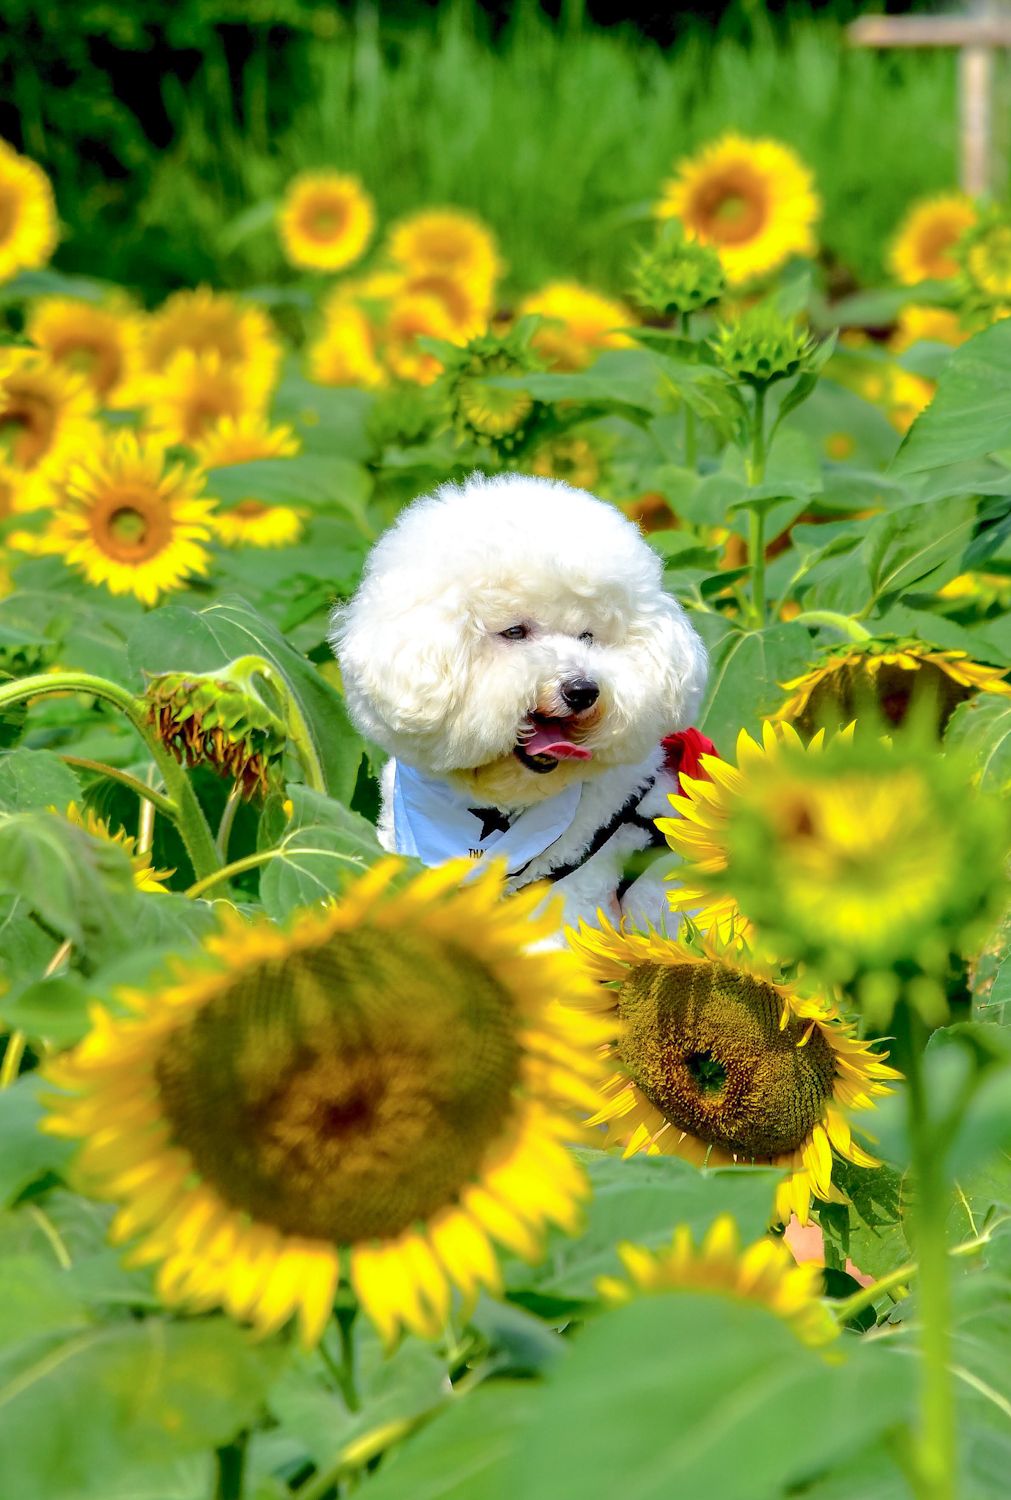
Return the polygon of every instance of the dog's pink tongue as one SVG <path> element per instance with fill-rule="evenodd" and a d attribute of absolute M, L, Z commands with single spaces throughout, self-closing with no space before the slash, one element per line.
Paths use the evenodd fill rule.
<path fill-rule="evenodd" d="M 592 758 L 592 752 L 584 747 L 576 745 L 566 739 L 558 737 L 557 731 L 550 726 L 535 724 L 533 733 L 530 738 L 524 741 L 523 747 L 528 755 L 549 755 L 559 760 L 566 759 L 588 760 Z"/>

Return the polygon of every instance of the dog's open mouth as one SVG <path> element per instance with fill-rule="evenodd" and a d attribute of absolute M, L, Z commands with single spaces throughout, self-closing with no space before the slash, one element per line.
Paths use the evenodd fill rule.
<path fill-rule="evenodd" d="M 563 760 L 588 760 L 592 758 L 592 751 L 574 742 L 571 736 L 580 726 L 580 715 L 554 718 L 534 713 L 528 716 L 521 732 L 521 738 L 513 753 L 527 768 L 539 774 L 551 771 Z"/>

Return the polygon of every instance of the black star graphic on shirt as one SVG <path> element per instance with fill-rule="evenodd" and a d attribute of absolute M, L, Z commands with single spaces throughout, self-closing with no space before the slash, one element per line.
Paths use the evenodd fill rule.
<path fill-rule="evenodd" d="M 482 829 L 479 842 L 484 842 L 492 832 L 499 831 L 505 832 L 509 830 L 511 820 L 499 809 L 491 807 L 489 808 L 468 808 L 467 810 L 481 821 Z"/>

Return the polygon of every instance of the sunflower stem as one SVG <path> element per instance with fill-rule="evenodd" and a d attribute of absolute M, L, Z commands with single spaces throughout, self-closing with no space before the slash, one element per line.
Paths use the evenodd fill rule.
<path fill-rule="evenodd" d="M 751 612 L 754 625 L 760 629 L 764 623 L 766 609 L 765 590 L 765 545 L 764 541 L 765 517 L 763 509 L 758 505 L 749 511 L 749 561 L 751 572 Z M 752 416 L 751 453 L 747 465 L 747 480 L 750 487 L 757 487 L 764 482 L 766 458 L 765 437 L 765 407 L 766 387 L 757 384 L 754 389 L 754 406 Z"/>
<path fill-rule="evenodd" d="M 872 639 L 871 633 L 854 618 L 828 610 L 803 611 L 794 618 L 794 623 L 815 627 L 824 627 L 836 629 L 846 638 L 854 642 L 862 642 Z"/>
<path fill-rule="evenodd" d="M 695 412 L 687 401 L 684 401 L 684 464 L 687 469 L 695 469 L 697 461 L 697 442 Z M 681 314 L 682 334 L 686 339 L 690 337 L 691 315 L 688 311 Z"/>
<path fill-rule="evenodd" d="M 275 858 L 284 857 L 285 851 L 283 847 L 277 847 L 256 852 L 217 869 L 197 881 L 186 890 L 185 895 L 192 900 L 202 897 L 207 890 L 218 884 L 229 881 L 235 876 L 269 862 Z"/>
<path fill-rule="evenodd" d="M 217 1474 L 215 1492 L 215 1500 L 242 1500 L 248 1432 L 243 1431 L 230 1443 L 216 1450 Z"/>
<path fill-rule="evenodd" d="M 341 1358 L 339 1369 L 339 1377 L 343 1396 L 349 1412 L 356 1413 L 362 1408 L 356 1384 L 355 1359 L 354 1325 L 358 1309 L 354 1306 L 346 1307 L 338 1306 L 335 1312 L 335 1318 L 339 1329 Z"/>
<path fill-rule="evenodd" d="M 118 782 L 152 805 L 157 812 L 174 820 L 177 810 L 174 803 L 160 792 L 129 773 L 105 763 L 84 757 L 61 753 L 60 758 L 68 766 L 92 771 L 104 778 Z"/>
<path fill-rule="evenodd" d="M 221 817 L 215 842 L 218 857 L 223 866 L 227 861 L 227 853 L 229 840 L 237 811 L 242 798 L 242 787 L 240 782 L 236 782 L 229 795 Z"/>
<path fill-rule="evenodd" d="M 956 1440 L 953 1395 L 949 1368 L 951 1300 L 944 1228 L 949 1195 L 944 1174 L 944 1148 L 930 1119 L 922 1064 L 925 1041 L 925 1025 L 909 1001 L 902 1000 L 895 1014 L 895 1030 L 899 1063 L 906 1078 L 907 1123 L 916 1188 L 912 1214 L 919 1269 L 920 1344 L 922 1357 L 919 1419 L 914 1438 L 913 1460 L 918 1500 L 955 1500 Z"/>
<path fill-rule="evenodd" d="M 189 780 L 172 755 L 151 732 L 147 722 L 144 703 L 125 688 L 104 678 L 83 672 L 61 672 L 35 675 L 0 688 L 0 709 L 17 702 L 64 692 L 86 693 L 111 704 L 123 713 L 143 740 L 162 777 L 172 809 L 168 814 L 173 819 L 186 847 L 195 874 L 200 880 L 215 871 L 219 865 L 210 829 Z"/>
<path fill-rule="evenodd" d="M 282 690 L 284 699 L 284 716 L 290 740 L 296 752 L 303 771 L 306 785 L 311 789 L 325 794 L 328 790 L 325 775 L 318 755 L 314 746 L 308 724 L 294 696 L 281 678 L 274 684 Z"/>
<path fill-rule="evenodd" d="M 0 1066 L 0 1090 L 6 1090 L 15 1082 L 18 1076 L 22 1059 L 25 1051 L 27 1039 L 26 1033 L 21 1030 L 16 1030 L 9 1035 Z"/>

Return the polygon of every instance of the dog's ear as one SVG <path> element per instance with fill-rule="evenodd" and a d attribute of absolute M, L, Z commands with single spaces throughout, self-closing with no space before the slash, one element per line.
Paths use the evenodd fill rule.
<path fill-rule="evenodd" d="M 457 613 L 442 602 L 408 603 L 384 591 L 361 590 L 348 604 L 337 607 L 332 617 L 329 639 L 341 669 L 346 700 L 352 720 L 365 735 L 395 753 L 402 753 L 406 740 L 438 738 L 443 726 L 465 694 L 470 671 L 467 640 Z"/>

